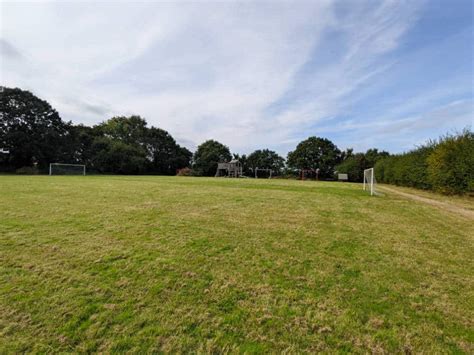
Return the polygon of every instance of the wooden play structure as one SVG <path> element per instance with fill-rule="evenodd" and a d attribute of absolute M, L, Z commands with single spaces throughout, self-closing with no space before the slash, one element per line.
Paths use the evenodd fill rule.
<path fill-rule="evenodd" d="M 225 163 L 218 163 L 218 165 L 215 177 L 236 177 L 234 178 L 242 177 L 242 165 L 239 160 L 234 159 L 229 162 Z"/>

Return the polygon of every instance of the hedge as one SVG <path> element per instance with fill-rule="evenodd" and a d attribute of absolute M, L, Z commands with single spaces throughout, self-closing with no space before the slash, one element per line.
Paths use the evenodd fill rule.
<path fill-rule="evenodd" d="M 474 193 L 474 133 L 468 129 L 456 135 L 447 135 L 439 140 L 406 153 L 395 155 L 379 160 L 375 165 L 375 171 L 376 179 L 380 182 L 423 189 L 429 189 L 448 194 L 455 194 Z"/>

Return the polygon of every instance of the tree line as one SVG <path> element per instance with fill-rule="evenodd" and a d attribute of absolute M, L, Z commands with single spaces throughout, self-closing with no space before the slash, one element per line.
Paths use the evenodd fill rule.
<path fill-rule="evenodd" d="M 46 172 L 51 162 L 85 164 L 89 171 L 100 173 L 127 174 L 156 174 L 173 175 L 186 168 L 187 174 L 202 176 L 214 176 L 218 163 L 236 159 L 242 163 L 244 175 L 254 176 L 256 169 L 271 169 L 274 175 L 296 176 L 299 169 L 319 169 L 321 178 L 327 179 L 333 177 L 336 166 L 353 158 L 352 150 L 342 151 L 332 142 L 325 138 L 311 137 L 299 143 L 294 151 L 290 152 L 286 160 L 274 151 L 267 149 L 259 149 L 248 155 L 232 154 L 227 146 L 214 140 L 208 140 L 199 145 L 194 153 L 179 145 L 167 131 L 147 124 L 146 120 L 140 116 L 114 117 L 94 126 L 76 125 L 62 120 L 58 113 L 48 102 L 37 97 L 30 92 L 15 88 L 1 87 L 0 92 L 0 148 L 8 150 L 9 154 L 0 154 L 0 169 L 5 172 L 16 172 L 23 173 Z M 355 180 L 360 179 L 360 171 L 353 175 Z"/>
<path fill-rule="evenodd" d="M 139 116 L 121 117 L 114 117 L 95 126 L 74 125 L 70 122 L 64 122 L 48 102 L 40 99 L 29 92 L 18 89 L 0 88 L 0 148 L 8 150 L 9 154 L 0 154 L 0 166 L 3 171 L 32 172 L 36 171 L 45 172 L 51 162 L 86 164 L 89 170 L 101 173 L 130 174 L 175 174 L 177 169 L 189 166 L 192 154 L 188 149 L 179 145 L 167 131 L 154 127 L 148 127 L 146 120 Z"/>
<path fill-rule="evenodd" d="M 256 169 L 272 169 L 273 176 L 298 177 L 300 171 L 318 171 L 319 179 L 334 179 L 337 173 L 347 173 L 350 181 L 362 182 L 364 169 L 375 166 L 376 178 L 383 182 L 453 193 L 461 193 L 474 190 L 473 173 L 474 164 L 473 133 L 467 130 L 460 135 L 447 137 L 404 154 L 392 155 L 374 148 L 362 153 L 354 153 L 352 149 L 341 150 L 327 138 L 309 137 L 298 144 L 293 151 L 289 152 L 286 159 L 269 149 L 259 149 L 248 155 L 232 154 L 229 148 L 216 140 L 208 140 L 199 145 L 194 153 L 179 144 L 167 131 L 147 124 L 146 120 L 139 116 L 116 116 L 91 127 L 63 121 L 56 110 L 47 102 L 27 91 L 16 88 L 0 87 L 0 149 L 7 150 L 8 154 L 0 153 L 0 171 L 7 172 L 27 173 L 46 172 L 51 162 L 85 164 L 90 172 L 118 174 L 144 174 L 214 176 L 218 163 L 237 159 L 242 163 L 244 175 L 255 176 Z"/>

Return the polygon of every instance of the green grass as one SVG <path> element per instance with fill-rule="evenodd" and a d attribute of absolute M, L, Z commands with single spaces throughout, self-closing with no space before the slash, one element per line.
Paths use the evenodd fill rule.
<path fill-rule="evenodd" d="M 243 352 L 247 353 L 319 351 L 334 352 L 474 352 L 474 229 L 472 221 L 454 214 L 393 195 L 370 197 L 362 191 L 360 185 L 304 181 L 159 177 L 92 176 L 88 177 L 0 176 L 0 352 L 142 352 L 160 351 Z"/>

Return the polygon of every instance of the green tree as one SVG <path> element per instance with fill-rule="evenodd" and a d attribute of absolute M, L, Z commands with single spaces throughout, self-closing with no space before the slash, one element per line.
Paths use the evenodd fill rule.
<path fill-rule="evenodd" d="M 248 162 L 248 158 L 246 154 L 241 155 L 237 153 L 233 153 L 233 159 L 240 161 L 240 162 L 242 165 L 242 167 L 243 175 L 252 176 L 253 172 L 249 167 Z"/>
<path fill-rule="evenodd" d="M 282 169 L 283 169 L 285 160 L 275 152 L 267 149 L 257 150 L 252 153 L 248 155 L 246 163 L 248 167 L 254 170 L 257 168 L 272 169 L 275 175 L 280 174 Z"/>
<path fill-rule="evenodd" d="M 341 163 L 334 168 L 339 173 L 344 173 L 348 174 L 349 181 L 357 182 L 361 182 L 363 179 L 363 172 L 367 165 L 366 156 L 362 153 L 353 154 Z"/>
<path fill-rule="evenodd" d="M 363 173 L 364 169 L 370 168 L 374 167 L 377 161 L 385 157 L 389 156 L 389 153 L 384 151 L 378 151 L 378 149 L 370 149 L 365 153 L 359 153 L 353 154 L 352 149 L 348 149 L 343 155 L 343 159 L 341 163 L 334 168 L 339 173 L 344 173 L 348 174 L 349 180 L 355 182 L 363 182 Z"/>
<path fill-rule="evenodd" d="M 102 135 L 96 127 L 89 127 L 81 124 L 79 125 L 69 125 L 69 137 L 64 143 L 63 148 L 65 157 L 63 161 L 70 163 L 86 164 L 90 170 L 92 167 L 92 160 L 94 156 L 93 145 L 94 140 Z"/>
<path fill-rule="evenodd" d="M 95 159 L 93 164 L 104 163 L 108 172 L 121 173 L 126 173 L 125 170 L 131 173 L 139 173 L 161 174 L 170 175 L 175 174 L 177 169 L 188 167 L 192 156 L 191 152 L 185 148 L 179 146 L 171 135 L 166 131 L 162 129 L 154 127 L 147 127 L 147 123 L 145 119 L 139 116 L 132 116 L 128 117 L 121 116 L 114 117 L 102 123 L 94 128 L 103 136 L 113 142 L 119 142 L 122 144 L 112 144 L 104 149 L 100 149 L 100 159 Z M 131 160 L 121 159 L 125 162 L 123 165 L 111 164 L 111 159 L 106 157 L 107 153 L 117 155 L 117 153 L 127 151 L 135 158 Z M 133 165 L 143 160 L 143 165 L 138 169 Z M 100 140 L 94 148 L 96 151 L 98 146 L 102 146 L 104 140 Z M 127 148 L 125 146 L 133 147 L 133 149 Z M 99 170 L 104 168 L 97 166 Z"/>
<path fill-rule="evenodd" d="M 370 168 L 374 167 L 377 161 L 390 155 L 388 152 L 384 151 L 379 151 L 378 149 L 374 148 L 370 149 L 364 154 L 365 158 L 365 168 Z"/>
<path fill-rule="evenodd" d="M 0 87 L 0 147 L 9 150 L 10 154 L 2 161 L 3 169 L 16 168 L 38 164 L 38 168 L 45 168 L 52 162 L 60 160 L 64 155 L 63 147 L 69 135 L 69 123 L 63 122 L 58 113 L 48 102 L 37 97 L 30 92 L 15 88 Z"/>
<path fill-rule="evenodd" d="M 193 168 L 198 175 L 207 176 L 212 176 L 216 173 L 217 167 L 218 162 L 226 162 L 230 160 L 232 156 L 228 147 L 214 140 L 207 140 L 199 146 L 197 150 L 194 155 L 194 161 Z"/>
<path fill-rule="evenodd" d="M 95 170 L 102 173 L 131 174 L 138 174 L 144 172 L 146 163 L 145 150 L 141 148 L 125 143 L 121 141 L 112 139 L 108 137 L 100 137 L 95 139 L 92 145 L 92 149 L 94 153 L 92 160 L 92 164 Z"/>
<path fill-rule="evenodd" d="M 167 131 L 153 127 L 152 127 L 146 130 L 145 146 L 147 153 L 147 157 L 149 161 L 149 171 L 156 174 L 175 175 L 178 168 L 179 169 L 190 166 L 190 162 L 193 154 L 187 149 L 178 145 L 172 136 Z"/>
<path fill-rule="evenodd" d="M 139 116 L 133 115 L 135 116 L 126 117 L 122 116 L 114 117 L 98 125 L 97 128 L 106 136 L 115 140 L 118 140 L 124 143 L 137 146 L 139 145 L 143 145 L 147 132 L 147 121 Z"/>
<path fill-rule="evenodd" d="M 309 137 L 309 138 L 299 143 L 294 151 L 288 153 L 287 163 L 290 168 L 297 169 L 320 169 L 320 177 L 333 177 L 334 167 L 341 161 L 341 152 L 333 142 L 325 138 L 315 137 Z"/>

